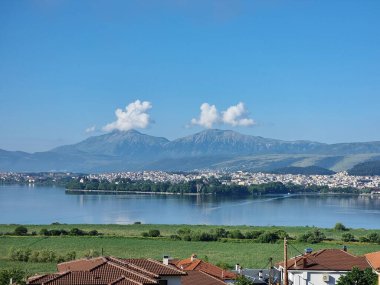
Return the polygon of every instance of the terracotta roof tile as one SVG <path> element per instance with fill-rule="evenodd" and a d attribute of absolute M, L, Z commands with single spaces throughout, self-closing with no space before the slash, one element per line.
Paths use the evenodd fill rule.
<path fill-rule="evenodd" d="M 367 260 L 373 269 L 377 271 L 380 271 L 380 251 L 376 252 L 375 252 L 367 254 L 365 256 Z"/>
<path fill-rule="evenodd" d="M 118 261 L 128 265 L 138 270 L 139 269 L 147 273 L 156 275 L 157 276 L 161 275 L 162 276 L 178 276 L 186 274 L 186 273 L 182 271 L 171 265 L 165 265 L 158 261 L 151 259 L 126 259 L 116 258 Z"/>
<path fill-rule="evenodd" d="M 93 258 L 89 259 L 85 258 L 66 262 L 60 263 L 56 266 L 59 272 L 74 271 L 85 271 L 89 270 L 94 267 L 106 262 L 107 260 L 103 257 L 99 257 L 97 258 Z"/>
<path fill-rule="evenodd" d="M 61 275 L 59 274 L 48 274 L 50 275 L 45 275 L 33 276 L 28 279 L 29 280 L 29 284 L 41 284 L 46 282 L 50 280 L 56 278 L 54 277 Z"/>
<path fill-rule="evenodd" d="M 221 280 L 234 279 L 238 276 L 237 275 L 231 271 L 225 270 L 210 263 L 205 262 L 200 259 L 195 258 L 195 259 L 188 258 L 188 259 L 181 260 L 176 263 L 176 266 L 181 269 L 185 271 L 201 271 L 217 278 Z"/>
<path fill-rule="evenodd" d="M 38 276 L 34 276 L 28 279 L 28 284 L 33 285 L 121 285 L 146 285 L 157 284 L 161 276 L 181 276 L 187 274 L 171 265 L 165 265 L 158 261 L 151 259 L 123 259 L 112 257 L 99 257 L 101 258 L 83 259 L 57 264 L 58 273 Z"/>
<path fill-rule="evenodd" d="M 288 260 L 288 270 L 313 270 L 346 271 L 350 271 L 353 267 L 357 267 L 362 270 L 370 267 L 365 257 L 363 256 L 355 256 L 345 251 L 336 249 L 326 249 L 292 258 Z M 284 266 L 284 262 L 277 264 L 282 267 Z"/>
<path fill-rule="evenodd" d="M 199 271 L 189 271 L 187 276 L 185 276 L 181 277 L 181 284 L 184 285 L 193 285 L 197 284 L 208 285 L 221 285 L 226 284 L 226 283 L 219 279 L 211 276 L 203 272 Z"/>

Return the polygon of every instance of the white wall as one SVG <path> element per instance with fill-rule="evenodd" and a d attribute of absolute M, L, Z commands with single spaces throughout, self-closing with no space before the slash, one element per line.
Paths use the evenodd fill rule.
<path fill-rule="evenodd" d="M 289 280 L 293 282 L 293 285 L 335 285 L 338 280 L 342 275 L 346 274 L 346 272 L 328 272 L 306 271 L 299 271 L 301 272 L 288 271 L 289 276 Z M 323 275 L 325 274 L 329 275 L 329 281 L 327 282 L 323 281 Z"/>

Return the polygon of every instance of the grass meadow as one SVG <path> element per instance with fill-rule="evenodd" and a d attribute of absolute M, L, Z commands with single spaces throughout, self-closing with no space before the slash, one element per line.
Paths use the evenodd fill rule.
<path fill-rule="evenodd" d="M 83 257 L 91 251 L 121 257 L 148 258 L 161 259 L 164 254 L 176 258 L 186 258 L 195 252 L 199 258 L 208 260 L 213 263 L 225 263 L 232 265 L 238 263 L 247 268 L 267 268 L 269 258 L 273 258 L 274 263 L 282 260 L 283 252 L 283 243 L 280 241 L 274 244 L 266 244 L 258 243 L 252 240 L 230 240 L 207 242 L 186 241 L 169 239 L 170 235 L 175 234 L 181 228 L 187 227 L 194 231 L 208 231 L 221 226 L 209 226 L 201 225 L 197 226 L 181 225 L 143 225 L 26 225 L 29 232 L 34 231 L 38 233 L 42 228 L 53 229 L 67 229 L 78 228 L 85 231 L 96 230 L 104 235 L 98 236 L 59 236 L 55 237 L 35 236 L 12 236 L 6 235 L 0 236 L 0 268 L 9 268 L 18 267 L 32 274 L 56 271 L 56 263 L 18 262 L 10 260 L 9 253 L 12 248 L 21 248 L 35 250 L 52 250 L 57 254 L 62 255 L 75 250 L 77 258 Z M 331 229 L 321 229 L 329 240 L 318 244 L 304 244 L 291 239 L 289 247 L 289 256 L 299 255 L 304 249 L 310 247 L 316 250 L 326 248 L 342 248 L 343 245 L 347 245 L 350 252 L 354 254 L 359 255 L 380 250 L 380 245 L 376 244 L 353 242 L 348 243 L 340 241 L 342 233 Z M 271 231 L 281 229 L 285 231 L 293 238 L 313 228 L 307 227 L 259 227 L 237 226 L 232 227 L 222 226 L 227 230 L 237 229 L 243 232 L 255 230 Z M 356 237 L 365 236 L 373 232 L 380 234 L 380 230 L 350 229 L 350 233 Z M 159 229 L 162 237 L 156 238 L 143 238 L 141 234 L 152 229 Z M 13 232 L 17 225 L 0 225 L 0 233 Z"/>

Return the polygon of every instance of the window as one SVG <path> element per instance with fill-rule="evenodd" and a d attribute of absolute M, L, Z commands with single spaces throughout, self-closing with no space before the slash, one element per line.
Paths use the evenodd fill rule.
<path fill-rule="evenodd" d="M 159 280 L 159 285 L 168 285 L 168 281 L 166 280 Z"/>

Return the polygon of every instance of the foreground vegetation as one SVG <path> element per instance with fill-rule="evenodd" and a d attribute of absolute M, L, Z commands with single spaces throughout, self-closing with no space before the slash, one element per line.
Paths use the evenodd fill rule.
<path fill-rule="evenodd" d="M 373 242 L 359 241 L 361 237 L 380 236 L 380 230 L 348 229 L 343 225 L 339 224 L 334 228 L 326 229 L 318 229 L 311 227 L 275 227 L 219 226 L 157 225 L 146 225 L 142 224 L 126 225 L 75 225 L 53 224 L 51 225 L 26 225 L 27 232 L 18 225 L 0 225 L 0 232 L 4 234 L 0 236 L 0 268 L 19 268 L 31 274 L 55 271 L 57 262 L 88 256 L 111 255 L 122 257 L 136 257 L 161 259 L 166 254 L 178 258 L 186 258 L 195 252 L 201 258 L 224 267 L 232 266 L 236 263 L 252 268 L 266 268 L 270 257 L 276 262 L 281 260 L 283 247 L 281 238 L 285 235 L 290 237 L 289 256 L 299 255 L 306 248 L 311 247 L 315 250 L 326 248 L 340 248 L 344 245 L 348 246 L 350 252 L 357 255 L 380 250 L 380 239 Z M 211 235 L 218 232 L 223 236 L 206 242 L 199 239 L 202 234 Z M 343 241 L 343 236 L 349 233 L 355 237 L 354 241 Z M 275 232 L 280 237 L 274 240 L 261 238 L 260 236 L 272 237 Z M 309 240 L 307 236 L 317 230 L 318 234 Z M 262 233 L 258 236 L 254 237 L 252 233 Z M 46 234 L 61 232 L 60 235 Z M 98 235 L 89 235 L 90 231 Z M 182 238 L 189 235 L 190 239 Z M 312 239 L 320 237 L 318 241 Z M 86 233 L 82 235 L 77 233 Z"/>

